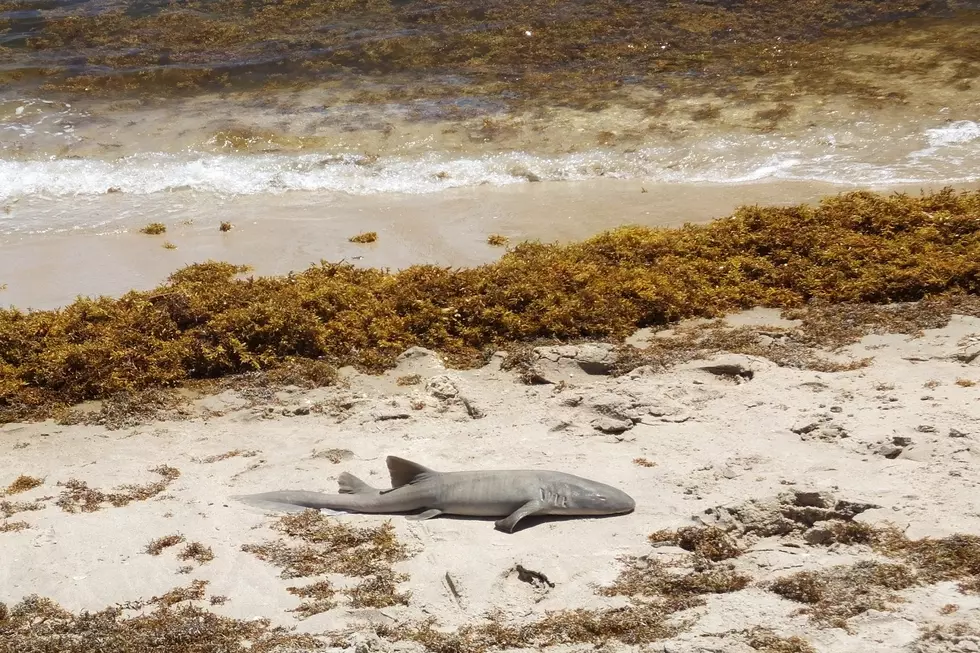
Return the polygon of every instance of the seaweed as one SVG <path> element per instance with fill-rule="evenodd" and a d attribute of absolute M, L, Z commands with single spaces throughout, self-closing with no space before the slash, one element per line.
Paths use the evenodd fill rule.
<path fill-rule="evenodd" d="M 854 306 L 850 318 L 814 319 L 802 339 L 844 341 L 879 327 L 917 331 L 943 325 L 953 310 L 977 312 L 975 296 L 980 282 L 980 192 L 947 189 L 918 196 L 857 191 L 823 199 L 817 206 L 744 207 L 712 223 L 669 229 L 624 226 L 574 244 L 523 242 L 504 253 L 499 260 L 478 267 L 455 269 L 418 264 L 396 272 L 323 261 L 304 271 L 283 276 L 238 278 L 249 268 L 212 260 L 179 269 L 158 289 L 115 297 L 81 298 L 61 309 L 45 311 L 0 310 L 0 422 L 41 417 L 78 402 L 202 381 L 214 382 L 256 372 L 274 377 L 279 372 L 323 385 L 336 381 L 336 368 L 350 366 L 371 374 L 391 368 L 403 350 L 416 345 L 439 351 L 451 366 L 468 367 L 485 364 L 489 352 L 536 341 L 623 340 L 641 327 L 664 326 L 686 318 L 717 318 L 729 312 L 759 306 L 805 311 L 813 317 L 824 307 Z M 917 310 L 896 310 L 881 305 L 924 301 Z"/>
<path fill-rule="evenodd" d="M 389 641 L 409 641 L 418 643 L 434 653 L 453 653 L 459 651 L 483 652 L 504 649 L 539 649 L 564 644 L 590 644 L 598 646 L 613 641 L 637 645 L 673 637 L 690 626 L 690 621 L 678 618 L 680 613 L 705 604 L 705 596 L 736 592 L 748 586 L 750 579 L 726 566 L 717 564 L 698 554 L 683 554 L 666 560 L 654 559 L 650 556 L 624 556 L 619 559 L 623 566 L 612 584 L 597 589 L 597 595 L 608 597 L 626 597 L 628 602 L 623 606 L 611 608 L 553 610 L 527 621 L 517 621 L 492 612 L 484 623 L 468 624 L 451 631 L 438 630 L 434 619 L 416 623 L 375 626 L 375 633 Z"/>
<path fill-rule="evenodd" d="M 39 653 L 85 653 L 108 650 L 124 653 L 166 652 L 171 653 L 276 653 L 303 650 L 311 651 L 324 648 L 323 643 L 311 635 L 293 633 L 283 627 L 272 627 L 269 619 L 235 619 L 218 615 L 190 603 L 204 599 L 206 582 L 194 581 L 190 586 L 176 588 L 153 599 L 124 602 L 93 612 L 72 613 L 48 598 L 31 594 L 10 607 L 0 602 L 0 651 L 33 651 Z M 211 604 L 220 604 L 224 597 L 211 597 Z"/>
<path fill-rule="evenodd" d="M 360 583 L 341 592 L 349 598 L 352 607 L 384 607 L 408 603 L 410 593 L 397 591 L 398 584 L 409 579 L 406 575 L 394 572 L 390 565 L 408 558 L 409 554 L 406 546 L 397 540 L 390 521 L 373 528 L 358 528 L 328 518 L 313 509 L 298 514 L 282 516 L 272 527 L 293 540 L 299 540 L 300 544 L 293 545 L 283 540 L 270 541 L 260 544 L 245 544 L 241 549 L 282 569 L 282 578 L 302 578 L 331 573 L 362 579 Z M 337 593 L 329 582 L 321 580 L 304 587 L 291 587 L 287 591 L 307 600 L 294 609 L 302 619 L 333 608 L 336 604 L 334 597 Z"/>
<path fill-rule="evenodd" d="M 102 509 L 104 503 L 108 503 L 115 507 L 123 507 L 134 501 L 144 501 L 159 495 L 175 480 L 180 476 L 180 471 L 172 467 L 161 465 L 149 471 L 162 476 L 161 480 L 143 485 L 127 484 L 120 487 L 114 492 L 106 493 L 88 486 L 85 482 L 73 478 L 57 484 L 66 488 L 55 503 L 67 513 L 94 512 Z"/>
<path fill-rule="evenodd" d="M 896 592 L 914 586 L 918 581 L 912 569 L 902 564 L 881 563 L 865 560 L 849 565 L 841 565 L 828 570 L 799 572 L 773 581 L 768 587 L 773 592 L 793 601 L 805 604 L 798 612 L 808 615 L 819 624 L 847 629 L 847 620 L 872 609 L 884 611 L 903 599 Z"/>
<path fill-rule="evenodd" d="M 140 229 L 141 233 L 149 235 L 158 235 L 166 233 L 167 229 L 166 225 L 158 222 L 154 222 L 146 225 Z"/>
<path fill-rule="evenodd" d="M 181 543 L 185 541 L 184 536 L 177 534 L 173 534 L 155 539 L 148 544 L 145 550 L 149 555 L 157 556 L 161 554 L 165 549 Z"/>
<path fill-rule="evenodd" d="M 903 0 L 899 2 L 808 0 L 806 10 L 778 1 L 706 3 L 693 0 L 654 2 L 604 0 L 562 6 L 548 0 L 478 6 L 464 0 L 421 6 L 372 0 L 317 3 L 306 0 L 261 4 L 248 0 L 189 0 L 143 13 L 120 7 L 98 12 L 45 11 L 22 27 L 8 18 L 8 39 L 20 45 L 5 50 L 20 65 L 0 77 L 0 82 L 32 83 L 49 92 L 173 97 L 210 91 L 321 87 L 334 88 L 365 77 L 375 83 L 351 95 L 354 103 L 391 103 L 413 98 L 504 97 L 512 107 L 567 106 L 594 112 L 614 102 L 643 109 L 656 105 L 655 95 L 732 98 L 766 102 L 791 101 L 805 93 L 848 94 L 867 102 L 901 102 L 901 92 L 888 89 L 888 75 L 906 77 L 948 67 L 944 82 L 954 89 L 969 90 L 979 65 L 975 52 L 977 13 L 973 4 Z M 914 59 L 894 53 L 913 49 L 918 53 Z M 858 45 L 844 57 L 840 51 L 852 44 Z M 86 65 L 76 63 L 81 52 Z"/>
<path fill-rule="evenodd" d="M 17 494 L 31 490 L 42 485 L 44 481 L 42 479 L 22 474 L 7 486 L 6 490 L 0 492 L 0 496 Z"/>
<path fill-rule="evenodd" d="M 377 242 L 377 232 L 366 232 L 364 233 L 358 234 L 349 238 L 349 242 L 363 244 Z"/>

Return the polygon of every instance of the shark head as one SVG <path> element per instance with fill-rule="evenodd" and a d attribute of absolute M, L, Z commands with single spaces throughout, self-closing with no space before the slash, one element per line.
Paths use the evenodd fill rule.
<path fill-rule="evenodd" d="M 562 483 L 560 488 L 555 488 L 556 502 L 563 513 L 579 515 L 607 515 L 628 513 L 633 511 L 635 507 L 635 500 L 623 491 L 609 485 L 586 479 L 576 479 L 575 481 Z"/>

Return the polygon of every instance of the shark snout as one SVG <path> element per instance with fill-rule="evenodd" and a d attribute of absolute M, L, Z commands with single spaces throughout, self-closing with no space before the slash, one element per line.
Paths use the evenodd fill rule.
<path fill-rule="evenodd" d="M 615 488 L 610 488 L 612 491 L 603 496 L 604 503 L 611 512 L 616 513 L 624 513 L 633 511 L 635 508 L 635 500 L 629 495 L 622 491 Z"/>
<path fill-rule="evenodd" d="M 587 514 L 619 514 L 631 512 L 635 509 L 635 501 L 631 496 L 619 489 L 603 484 L 597 484 L 576 496 L 573 502 L 575 508 Z"/>

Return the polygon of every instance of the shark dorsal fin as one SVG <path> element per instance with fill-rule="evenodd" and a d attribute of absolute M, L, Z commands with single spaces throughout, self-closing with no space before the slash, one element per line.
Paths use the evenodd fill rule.
<path fill-rule="evenodd" d="M 387 456 L 386 461 L 390 476 L 392 488 L 396 488 L 413 483 L 421 477 L 425 475 L 436 473 L 435 471 L 419 464 L 396 456 Z"/>

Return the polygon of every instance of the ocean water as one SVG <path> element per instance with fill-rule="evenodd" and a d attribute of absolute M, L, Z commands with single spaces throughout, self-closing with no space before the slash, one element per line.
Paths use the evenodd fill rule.
<path fill-rule="evenodd" d="M 0 3 L 0 236 L 95 228 L 107 220 L 96 210 L 77 211 L 77 203 L 119 193 L 137 196 L 261 197 L 292 193 L 336 195 L 425 195 L 457 188 L 616 178 L 656 183 L 731 184 L 792 181 L 826 182 L 849 188 L 905 184 L 952 185 L 980 183 L 980 5 L 976 2 L 811 2 L 808 17 L 784 3 L 702 2 L 436 2 L 371 0 L 329 3 L 238 0 L 137 1 L 91 0 L 10 0 Z"/>

